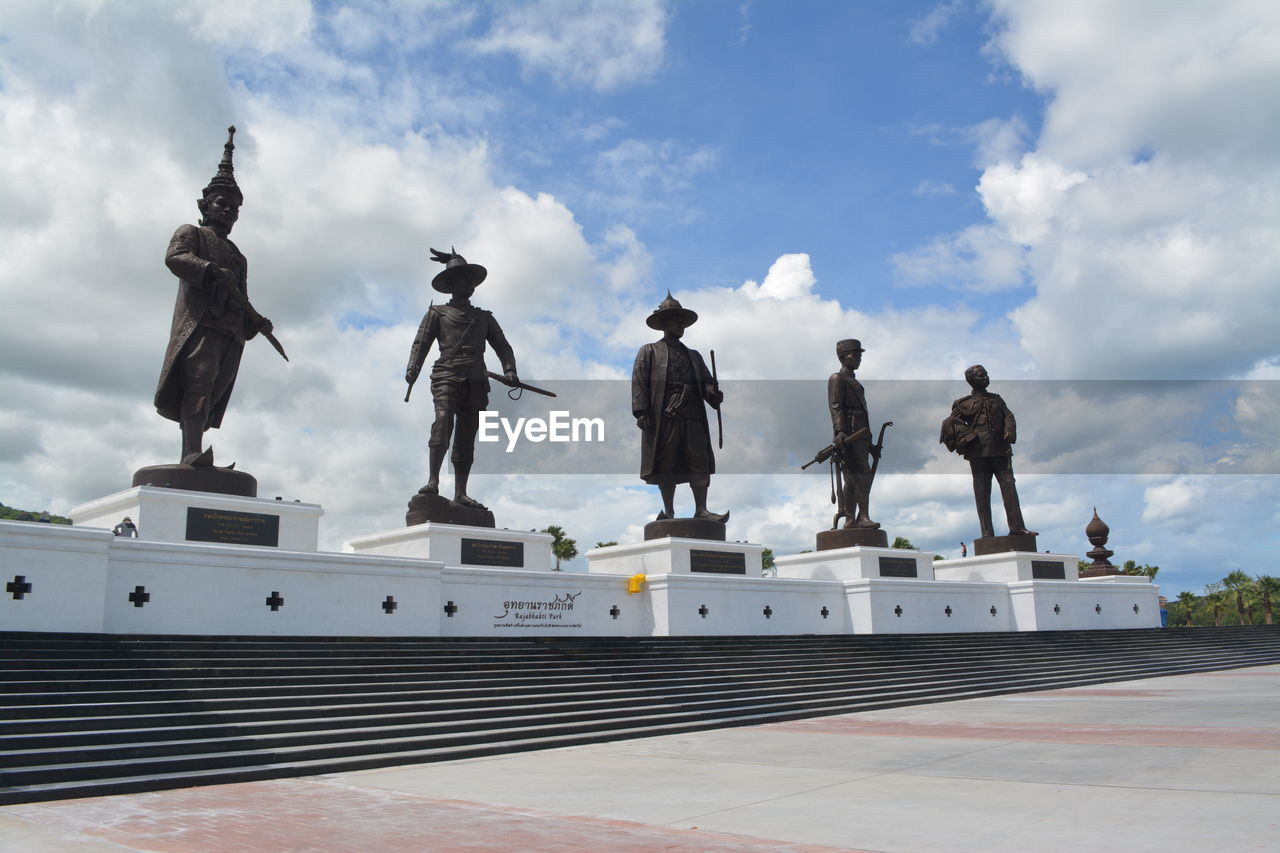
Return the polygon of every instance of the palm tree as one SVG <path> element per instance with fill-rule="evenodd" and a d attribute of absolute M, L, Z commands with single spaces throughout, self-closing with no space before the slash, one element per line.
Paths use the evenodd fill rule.
<path fill-rule="evenodd" d="M 1197 596 L 1192 592 L 1183 590 L 1178 596 L 1176 603 L 1181 607 L 1184 614 L 1185 622 L 1185 627 L 1193 627 L 1193 616 L 1195 607 L 1197 600 Z"/>
<path fill-rule="evenodd" d="M 1225 594 L 1221 583 L 1211 583 L 1206 585 L 1205 590 L 1205 598 L 1208 605 L 1212 612 L 1215 626 L 1221 626 L 1223 623 L 1223 612 L 1225 600 Z"/>
<path fill-rule="evenodd" d="M 568 538 L 562 528 L 554 524 L 541 531 L 553 535 L 551 550 L 556 559 L 554 571 L 561 571 L 561 564 L 562 560 L 566 562 L 570 561 L 578 556 L 578 551 L 576 545 L 576 540 Z"/>
<path fill-rule="evenodd" d="M 1256 586 L 1261 598 L 1261 602 L 1264 614 L 1265 624 L 1269 625 L 1273 624 L 1272 609 L 1272 603 L 1273 597 L 1280 596 L 1280 579 L 1272 576 L 1263 575 L 1256 578 Z"/>
<path fill-rule="evenodd" d="M 1238 619 L 1238 624 L 1242 626 L 1246 624 L 1246 610 L 1244 600 L 1244 593 L 1252 586 L 1253 580 L 1248 574 L 1239 569 L 1228 574 L 1223 580 L 1223 586 L 1235 593 L 1235 601 Z"/>

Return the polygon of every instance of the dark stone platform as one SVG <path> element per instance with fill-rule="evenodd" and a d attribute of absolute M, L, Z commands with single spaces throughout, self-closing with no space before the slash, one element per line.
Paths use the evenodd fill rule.
<path fill-rule="evenodd" d="M 1022 552 L 1037 552 L 1036 534 L 1011 534 L 1006 536 L 979 537 L 973 541 L 973 552 L 974 556 L 1017 551 Z"/>
<path fill-rule="evenodd" d="M 1114 565 L 1107 564 L 1105 565 L 1090 565 L 1087 567 L 1079 570 L 1078 577 L 1081 578 L 1104 577 L 1117 576 L 1124 573 Z"/>
<path fill-rule="evenodd" d="M 496 528 L 494 516 L 490 510 L 458 505 L 451 500 L 438 495 L 426 495 L 419 493 L 410 498 L 406 515 L 406 525 L 411 526 L 429 522 L 486 528 Z"/>
<path fill-rule="evenodd" d="M 836 528 L 819 532 L 816 537 L 816 550 L 821 551 L 859 546 L 888 548 L 888 543 L 887 533 L 882 529 Z"/>
<path fill-rule="evenodd" d="M 170 464 L 144 467 L 135 472 L 132 486 L 149 486 L 248 497 L 257 497 L 257 482 L 253 475 L 227 467 L 194 467 L 190 465 Z"/>
<path fill-rule="evenodd" d="M 706 519 L 690 518 L 658 519 L 645 525 L 644 536 L 645 541 L 669 537 L 699 539 L 715 541 L 726 541 L 725 523 Z"/>

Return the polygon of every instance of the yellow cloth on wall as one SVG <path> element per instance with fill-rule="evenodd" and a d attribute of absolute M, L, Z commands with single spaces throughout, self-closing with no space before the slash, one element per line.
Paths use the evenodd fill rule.
<path fill-rule="evenodd" d="M 647 579 L 646 573 L 638 573 L 628 578 L 627 594 L 634 594 L 640 593 L 643 585 Z"/>

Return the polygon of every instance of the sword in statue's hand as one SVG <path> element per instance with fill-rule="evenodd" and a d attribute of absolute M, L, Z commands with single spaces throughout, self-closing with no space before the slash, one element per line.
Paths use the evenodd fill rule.
<path fill-rule="evenodd" d="M 723 424 L 721 408 L 722 403 L 715 407 L 717 416 L 718 438 L 718 449 L 723 449 Z M 717 392 L 721 390 L 718 381 L 715 353 L 713 349 L 710 351 L 713 373 L 713 384 Z"/>
<path fill-rule="evenodd" d="M 289 359 L 282 345 L 272 332 L 261 328 L 266 319 L 255 309 L 244 294 L 233 284 L 227 283 L 226 289 L 248 315 L 250 320 L 286 361 Z"/>

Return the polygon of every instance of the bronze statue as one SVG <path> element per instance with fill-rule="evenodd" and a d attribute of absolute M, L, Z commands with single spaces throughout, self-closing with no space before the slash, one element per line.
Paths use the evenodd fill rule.
<path fill-rule="evenodd" d="M 1014 416 L 1000 396 L 986 391 L 990 379 L 983 365 L 974 365 L 965 370 L 965 377 L 972 389 L 972 393 L 954 401 L 950 415 L 942 423 L 940 441 L 951 451 L 962 455 L 969 461 L 982 537 L 990 539 L 994 534 L 990 501 L 992 476 L 996 478 L 1000 486 L 1011 538 L 1025 537 L 1020 544 L 1025 546 L 1027 538 L 1033 550 L 1036 532 L 1025 529 L 1013 472 L 1011 445 L 1016 442 L 1016 425 Z M 975 556 L 989 552 L 979 540 L 974 543 Z"/>
<path fill-rule="evenodd" d="M 165 257 L 166 266 L 179 280 L 170 337 L 155 397 L 155 407 L 162 416 L 180 423 L 182 436 L 181 466 L 213 467 L 213 449 L 202 450 L 204 431 L 220 427 L 236 378 L 245 342 L 261 332 L 270 337 L 273 323 L 256 312 L 247 300 L 246 260 L 229 237 L 244 199 L 232 171 L 234 126 L 230 127 L 219 167 L 197 202 L 201 215 L 200 226 L 182 225 L 174 232 Z M 271 341 L 284 354 L 277 341 Z"/>
<path fill-rule="evenodd" d="M 701 355 L 681 342 L 685 329 L 697 321 L 697 313 L 685 308 L 668 293 L 660 306 L 646 320 L 649 327 L 663 332 L 662 340 L 642 346 L 635 359 L 632 378 L 632 410 L 642 434 L 640 476 L 646 483 L 659 485 L 664 507 L 656 519 L 661 522 L 675 518 L 674 495 L 677 484 L 689 483 L 695 502 L 694 519 L 723 525 L 730 515 L 711 512 L 706 505 L 711 474 L 716 470 L 705 403 L 718 410 L 724 398 L 713 373 L 709 371 Z"/>
<path fill-rule="evenodd" d="M 833 444 L 840 449 L 834 454 L 836 492 L 838 497 L 837 521 L 842 515 L 845 519 L 844 528 L 877 529 L 881 526 L 870 518 L 868 508 L 874 470 L 870 459 L 880 460 L 881 448 L 870 442 L 870 424 L 863 385 L 856 379 L 855 372 L 860 366 L 864 350 L 858 339 L 845 339 L 836 343 L 836 353 L 842 368 L 829 377 L 827 395 L 834 436 Z M 862 438 L 852 438 L 856 433 L 864 433 Z"/>
<path fill-rule="evenodd" d="M 447 304 L 430 306 L 423 318 L 411 349 L 405 377 L 411 389 L 433 344 L 439 344 L 439 354 L 430 375 L 435 414 L 429 441 L 429 482 L 418 491 L 420 496 L 438 496 L 440 472 L 447 449 L 452 445 L 451 461 L 455 472 L 454 506 L 432 514 L 425 514 L 429 501 L 411 501 L 408 524 L 429 520 L 493 526 L 492 515 L 466 492 L 472 463 L 480 413 L 488 406 L 489 375 L 512 387 L 520 387 L 513 351 L 492 313 L 472 305 L 470 299 L 476 287 L 486 279 L 487 271 L 483 266 L 469 263 L 456 252 L 445 253 L 431 249 L 432 259 L 446 265 L 432 280 L 433 289 L 451 296 Z M 487 372 L 484 360 L 486 344 L 493 348 L 505 373 L 500 377 Z M 447 514 L 457 507 L 480 511 L 488 518 L 473 514 Z"/>

